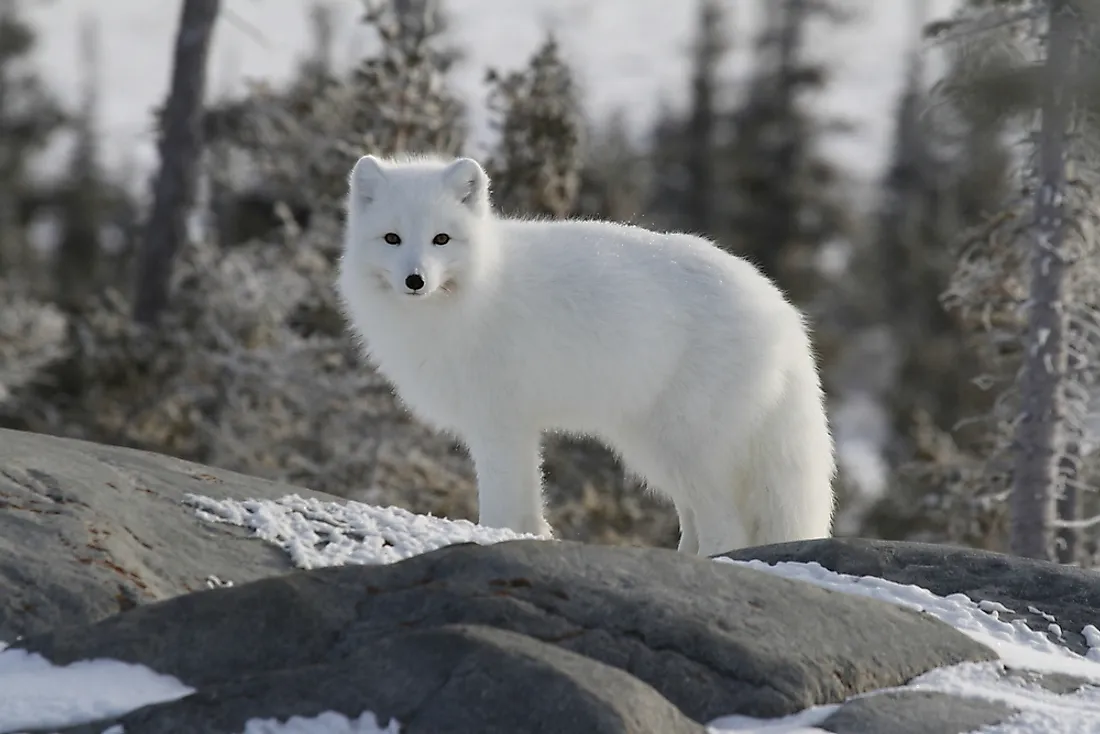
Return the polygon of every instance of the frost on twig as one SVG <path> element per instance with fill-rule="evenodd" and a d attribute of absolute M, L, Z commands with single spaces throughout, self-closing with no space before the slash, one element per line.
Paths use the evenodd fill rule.
<path fill-rule="evenodd" d="M 507 74 L 491 71 L 486 75 L 491 87 L 489 102 L 490 110 L 498 116 L 495 122 L 500 138 L 497 152 L 486 166 L 497 190 L 496 203 L 504 212 L 561 218 L 571 213 L 578 193 L 583 150 L 581 114 L 572 73 L 561 57 L 557 41 L 551 35 L 534 55 L 525 69 Z"/>
<path fill-rule="evenodd" d="M 449 73 L 460 55 L 445 44 L 446 19 L 437 0 L 423 0 L 413 3 L 366 2 L 363 22 L 372 30 L 376 47 L 343 78 L 335 78 L 323 69 L 301 75 L 287 91 L 254 84 L 246 98 L 226 104 L 212 112 L 207 124 L 223 132 L 219 139 L 248 154 L 252 178 L 270 187 L 305 197 L 310 208 L 323 216 L 338 217 L 346 190 L 346 177 L 352 163 L 362 154 L 386 155 L 401 152 L 458 153 L 467 135 L 466 108 L 449 86 Z"/>
<path fill-rule="evenodd" d="M 1037 491 L 1047 492 L 1044 507 L 1075 515 L 1079 510 L 1076 489 L 1096 482 L 1098 456 L 1089 454 L 1086 416 L 1091 391 L 1095 389 L 1100 327 L 1100 244 L 1096 229 L 1100 128 L 1095 125 L 1100 102 L 1095 28 L 1076 16 L 1068 27 L 1083 28 L 1076 71 L 1049 76 L 1047 47 L 1062 51 L 1079 42 L 1062 40 L 1051 48 L 1043 19 L 1050 7 L 1044 2 L 1018 3 L 1035 23 L 991 23 L 1000 11 L 979 0 L 965 6 L 955 24 L 963 33 L 951 41 L 947 74 L 936 87 L 938 103 L 933 114 L 1015 142 L 1017 194 L 958 238 L 958 264 L 942 303 L 961 318 L 972 336 L 971 343 L 986 369 L 985 384 L 1000 395 L 986 421 L 989 439 L 973 456 L 988 469 L 973 476 L 970 496 L 1001 496 L 1005 471 L 1008 485 L 1024 487 L 1012 497 L 1033 499 L 1031 511 L 1016 510 L 1015 543 L 1020 552 L 1045 556 L 1053 545 L 1023 527 L 1039 514 Z M 1049 540 L 1056 523 L 1050 518 L 1042 522 Z M 1040 473 L 1037 464 L 1020 461 L 1025 455 L 1046 463 Z M 1063 527 L 1083 527 L 1064 515 Z M 1077 4 L 1062 2 L 1067 12 L 1073 13 Z M 1058 94 L 1042 96 L 1056 86 L 1064 87 Z M 1063 110 L 1055 122 L 1052 111 Z"/>

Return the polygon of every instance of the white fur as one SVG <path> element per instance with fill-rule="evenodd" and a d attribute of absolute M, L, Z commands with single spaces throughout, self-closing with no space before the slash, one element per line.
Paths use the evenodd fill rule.
<path fill-rule="evenodd" d="M 743 546 L 829 536 L 833 511 L 834 452 L 813 353 L 802 316 L 757 268 L 698 237 L 599 221 L 540 221 L 499 218 L 490 212 L 489 180 L 475 160 L 426 157 L 384 160 L 365 155 L 351 171 L 346 235 L 338 285 L 348 318 L 375 364 L 415 416 L 466 441 L 477 470 L 481 524 L 523 532 L 550 533 L 542 512 L 540 434 L 552 430 L 594 436 L 618 452 L 627 468 L 673 499 L 681 522 L 680 551 L 711 555 Z M 410 294 L 404 280 L 415 271 L 426 281 L 421 295 Z M 452 237 L 444 247 L 431 244 L 439 232 Z M 400 235 L 401 245 L 385 244 L 388 231 Z"/>

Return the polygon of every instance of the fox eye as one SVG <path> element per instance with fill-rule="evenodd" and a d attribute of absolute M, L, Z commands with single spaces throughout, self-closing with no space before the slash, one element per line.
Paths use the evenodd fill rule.
<path fill-rule="evenodd" d="M 383 238 L 386 243 L 392 245 L 399 245 L 401 242 L 401 238 L 395 233 L 390 232 L 385 234 Z"/>
<path fill-rule="evenodd" d="M 449 235 L 445 233 L 440 233 L 435 236 L 432 241 L 433 245 L 441 246 L 447 244 L 451 239 Z"/>

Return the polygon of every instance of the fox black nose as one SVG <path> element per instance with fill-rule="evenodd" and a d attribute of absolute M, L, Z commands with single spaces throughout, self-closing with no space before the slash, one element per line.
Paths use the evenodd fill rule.
<path fill-rule="evenodd" d="M 406 287 L 413 291 L 420 291 L 425 285 L 425 281 L 421 275 L 414 273 L 406 276 L 405 283 Z"/>

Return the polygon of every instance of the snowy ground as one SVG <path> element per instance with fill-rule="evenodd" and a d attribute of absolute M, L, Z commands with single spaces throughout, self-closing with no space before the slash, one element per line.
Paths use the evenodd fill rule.
<path fill-rule="evenodd" d="M 865 596 L 927 612 L 991 648 L 1000 655 L 1000 663 L 970 663 L 933 670 L 911 681 L 904 689 L 942 692 L 1004 702 L 1021 712 L 1004 724 L 981 729 L 982 734 L 1076 734 L 1100 730 L 1100 631 L 1090 624 L 1083 632 L 1094 646 L 1086 657 L 1077 655 L 1018 622 L 1010 624 L 997 618 L 1001 605 L 958 595 L 943 598 L 917 586 L 904 586 L 873 577 L 857 577 L 833 573 L 816 564 L 721 561 L 734 563 L 841 592 Z M 278 501 L 222 501 L 196 496 L 189 502 L 203 519 L 243 526 L 284 549 L 299 567 L 306 568 L 353 563 L 388 563 L 456 542 L 492 543 L 521 536 L 500 530 L 355 503 L 324 503 L 291 495 Z M 14 732 L 22 728 L 62 726 L 121 714 L 152 703 L 170 701 L 188 695 L 191 690 L 177 680 L 139 666 L 108 660 L 85 661 L 61 668 L 17 650 L 5 650 L 0 648 L 0 732 Z M 296 718 L 284 723 L 256 719 L 249 722 L 244 734 L 399 734 L 400 722 L 378 722 L 368 711 L 355 721 L 330 712 L 314 719 Z M 763 720 L 737 716 L 719 718 L 708 725 L 710 734 L 825 734 L 817 727 L 837 706 L 819 706 L 783 719 Z M 1002 678 L 1002 665 L 1024 670 L 1062 673 L 1095 682 L 1074 694 L 1060 696 L 1017 678 Z M 124 734 L 116 729 L 103 734 Z"/>
<path fill-rule="evenodd" d="M 645 125 L 664 99 L 681 105 L 687 92 L 687 53 L 694 29 L 696 3 L 645 0 L 447 0 L 457 39 L 468 51 L 468 61 L 456 76 L 460 88 L 477 108 L 475 118 L 479 141 L 485 138 L 482 79 L 485 67 L 514 68 L 524 63 L 549 27 L 555 29 L 583 85 L 588 107 L 599 116 L 621 107 L 638 126 Z M 131 0 L 92 3 L 87 0 L 40 0 L 28 4 L 41 37 L 38 59 L 51 83 L 70 104 L 75 102 L 87 71 L 81 61 L 79 35 L 84 18 L 95 19 L 101 32 L 101 123 L 110 162 L 146 172 L 154 160 L 148 110 L 163 99 L 167 85 L 179 2 Z M 857 134 L 834 141 L 830 149 L 854 174 L 874 174 L 881 166 L 906 57 L 914 39 L 914 10 L 922 0 L 844 0 L 843 4 L 860 12 L 861 20 L 840 30 L 820 28 L 812 41 L 813 54 L 837 62 L 834 88 L 819 102 L 821 112 L 842 115 L 861 125 Z M 310 44 L 305 16 L 309 4 L 300 0 L 224 0 L 225 12 L 215 32 L 210 81 L 213 95 L 236 91 L 247 78 L 283 79 Z M 745 72 L 746 51 L 759 21 L 761 0 L 727 0 L 736 42 L 728 74 L 732 82 Z M 360 0 L 329 0 L 339 14 L 336 43 L 339 61 L 350 61 L 371 41 L 355 22 Z M 957 5 L 958 0 L 926 0 L 931 14 L 938 17 Z"/>

